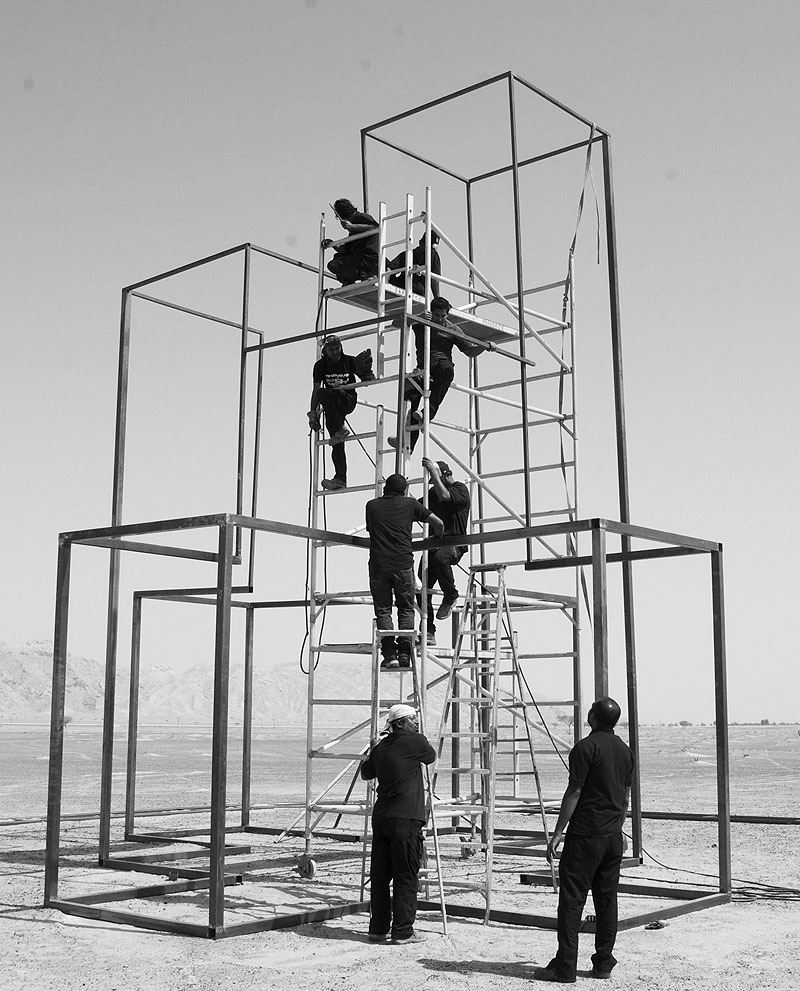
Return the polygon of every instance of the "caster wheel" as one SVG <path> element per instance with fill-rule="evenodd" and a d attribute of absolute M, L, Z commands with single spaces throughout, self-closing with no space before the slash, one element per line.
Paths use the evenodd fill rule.
<path fill-rule="evenodd" d="M 460 839 L 462 845 L 461 846 L 460 854 L 462 859 L 466 860 L 472 858 L 476 852 L 475 848 L 469 843 L 467 837 L 461 836 Z"/>
<path fill-rule="evenodd" d="M 299 859 L 296 869 L 300 876 L 307 879 L 313 879 L 316 873 L 317 867 L 315 860 L 306 854 L 303 854 Z"/>

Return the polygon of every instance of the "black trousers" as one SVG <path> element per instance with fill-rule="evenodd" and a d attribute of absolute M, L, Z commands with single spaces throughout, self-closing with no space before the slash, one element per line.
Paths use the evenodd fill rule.
<path fill-rule="evenodd" d="M 345 419 L 355 408 L 357 404 L 356 390 L 332 390 L 322 387 L 317 394 L 318 400 L 325 414 L 325 421 L 328 432 L 331 436 L 344 426 Z M 346 483 L 347 479 L 347 462 L 344 443 L 332 445 L 331 450 L 331 456 L 334 468 L 335 477 Z"/>
<path fill-rule="evenodd" d="M 609 973 L 617 962 L 612 953 L 616 939 L 618 919 L 617 894 L 623 848 L 622 832 L 603 837 L 572 835 L 568 830 L 559 864 L 559 877 L 560 885 L 557 928 L 558 940 L 558 952 L 548 965 L 562 980 L 574 980 L 576 976 L 578 949 L 578 937 L 583 909 L 589 891 L 591 889 L 596 918 L 595 951 L 592 957 L 593 970 Z"/>
<path fill-rule="evenodd" d="M 428 566 L 427 575 L 423 572 L 422 561 L 419 566 L 419 575 L 422 585 L 428 589 L 427 608 L 427 630 L 433 634 L 436 630 L 433 606 L 430 593 L 434 586 L 438 583 L 445 599 L 456 599 L 458 594 L 453 575 L 453 566 L 457 564 L 465 552 L 457 547 L 445 547 L 428 552 Z M 417 603 L 421 608 L 422 596 L 417 595 Z"/>
<path fill-rule="evenodd" d="M 370 918 L 369 933 L 381 936 L 391 931 L 392 938 L 406 938 L 411 935 L 416 915 L 418 879 L 423 849 L 423 821 L 418 820 L 372 817 L 373 838 L 370 867 Z"/>
<path fill-rule="evenodd" d="M 415 629 L 414 602 L 414 588 L 413 569 L 392 572 L 382 572 L 370 570 L 370 587 L 378 630 L 393 629 L 392 615 L 393 599 L 397 607 L 398 629 Z M 412 652 L 412 638 L 390 635 L 381 638 L 381 653 L 385 660 L 393 659 L 399 655 L 410 657 Z"/>
<path fill-rule="evenodd" d="M 431 361 L 430 374 L 429 422 L 433 421 L 453 381 L 454 375 L 454 364 L 449 360 Z M 410 413 L 412 421 L 416 420 L 415 416 L 422 400 L 422 394 L 414 388 L 410 402 Z M 416 430 L 410 432 L 410 450 L 414 450 L 420 431 Z"/>

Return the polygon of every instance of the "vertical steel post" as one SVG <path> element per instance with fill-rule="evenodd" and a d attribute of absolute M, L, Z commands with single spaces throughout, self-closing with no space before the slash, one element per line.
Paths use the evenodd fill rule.
<path fill-rule="evenodd" d="M 138 733 L 140 673 L 142 608 L 142 597 L 134 593 L 132 617 L 128 729 L 125 810 L 125 835 L 126 841 L 133 832 L 135 823 L 135 804 Z"/>
<path fill-rule="evenodd" d="M 219 935 L 224 926 L 224 893 L 227 757 L 232 571 L 233 545 L 233 528 L 226 515 L 226 521 L 220 525 L 217 576 L 212 745 L 209 889 L 209 927 L 214 935 Z"/>
<path fill-rule="evenodd" d="M 109 569 L 107 610 L 103 729 L 99 818 L 99 858 L 101 862 L 108 857 L 110 848 L 110 828 L 113 763 L 113 748 L 119 608 L 120 552 L 112 548 L 109 553 Z M 112 526 L 120 526 L 122 521 L 130 350 L 131 298 L 130 292 L 123 292 L 121 306 L 114 466 L 112 500 Z"/>
<path fill-rule="evenodd" d="M 603 133 L 602 140 L 607 253 L 612 360 L 614 390 L 618 486 L 620 522 L 630 523 L 629 488 L 621 329 L 620 300 L 618 277 L 613 181 L 609 134 Z M 635 613 L 632 563 L 628 560 L 622 560 L 621 567 L 624 629 L 628 694 L 629 743 L 638 754 L 638 697 L 636 687 Z M 640 778 L 637 761 L 631 799 L 634 830 L 634 851 L 638 856 L 637 841 L 641 844 Z M 631 549 L 631 541 L 626 534 L 620 538 L 623 555 Z"/>
<path fill-rule="evenodd" d="M 366 131 L 362 129 L 360 136 L 361 140 L 362 185 L 362 193 L 365 213 L 369 213 L 369 202 L 368 179 L 366 145 L 366 140 L 367 136 Z"/>
<path fill-rule="evenodd" d="M 251 517 L 259 517 L 258 506 L 258 483 L 260 467 L 260 453 L 262 421 L 264 352 L 260 347 L 258 351 L 257 366 L 257 387 L 254 432 L 252 493 L 251 506 Z M 250 547 L 248 577 L 248 587 L 251 591 L 254 586 L 254 578 L 256 535 L 256 531 L 250 530 Z M 259 345 L 264 343 L 264 334 L 259 332 L 258 337 Z"/>
<path fill-rule="evenodd" d="M 508 73 L 508 84 L 511 146 L 512 160 L 512 184 L 513 192 L 516 259 L 517 299 L 520 352 L 522 358 L 526 358 L 526 339 L 524 305 L 524 284 L 521 221 L 521 206 L 514 81 L 513 75 Z M 530 528 L 532 509 L 531 499 L 530 448 L 528 422 L 528 395 L 527 366 L 521 361 L 520 366 L 520 388 L 522 412 L 523 479 L 525 508 L 525 526 Z M 532 539 L 526 539 L 528 557 L 532 557 Z"/>
<path fill-rule="evenodd" d="M 596 519 L 591 532 L 592 542 L 593 613 L 594 617 L 594 699 L 608 695 L 608 633 L 606 537 L 605 530 Z"/>
<path fill-rule="evenodd" d="M 236 501 L 236 513 L 242 516 L 243 510 L 246 410 L 247 366 L 247 345 L 249 309 L 250 263 L 250 245 L 246 243 L 244 250 L 242 306 L 239 390 Z M 241 557 L 242 543 L 242 529 L 237 526 L 234 553 L 237 558 Z"/>
<path fill-rule="evenodd" d="M 726 656 L 723 567 L 722 545 L 718 550 L 711 553 L 712 600 L 715 688 L 715 715 L 717 774 L 718 836 L 720 892 L 731 893 L 731 852 L 728 729 Z"/>
<path fill-rule="evenodd" d="M 244 829 L 250 825 L 251 798 L 252 736 L 253 674 L 254 617 L 256 610 L 249 604 L 246 609 L 244 675 L 243 721 L 242 736 L 242 773 L 241 824 Z"/>
<path fill-rule="evenodd" d="M 60 855 L 60 831 L 63 773 L 64 719 L 65 701 L 71 549 L 71 543 L 60 534 L 58 553 L 51 708 L 50 740 L 44 898 L 45 907 L 58 897 L 58 879 Z"/>

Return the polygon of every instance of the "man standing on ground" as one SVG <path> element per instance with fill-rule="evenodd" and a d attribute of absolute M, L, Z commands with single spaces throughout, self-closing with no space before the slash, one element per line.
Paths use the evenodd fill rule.
<path fill-rule="evenodd" d="M 334 335 L 328 335 L 323 342 L 321 356 L 313 368 L 313 387 L 308 415 L 310 429 L 316 432 L 320 429 L 320 407 L 325 413 L 327 430 L 331 438 L 331 455 L 334 467 L 334 479 L 323 479 L 322 484 L 323 489 L 332 490 L 347 488 L 347 463 L 344 441 L 350 432 L 345 425 L 345 419 L 357 406 L 356 390 L 342 387 L 355 384 L 357 375 L 364 381 L 374 380 L 375 376 L 371 369 L 372 355 L 367 350 L 354 357 L 344 353 L 340 339 Z"/>
<path fill-rule="evenodd" d="M 378 779 L 377 799 L 372 812 L 373 837 L 370 867 L 370 913 L 369 942 L 384 942 L 391 937 L 392 944 L 423 943 L 427 937 L 414 932 L 413 925 L 416 918 L 418 878 L 423 848 L 423 833 L 426 817 L 421 764 L 431 764 L 436 758 L 436 753 L 419 729 L 417 713 L 410 705 L 396 704 L 389 709 L 384 733 L 361 766 L 361 777 L 365 780 Z M 390 882 L 394 889 L 390 897 Z"/>
<path fill-rule="evenodd" d="M 428 522 L 437 536 L 442 536 L 444 529 L 443 521 L 416 499 L 407 496 L 407 480 L 401 474 L 392 474 L 385 480 L 383 496 L 368 501 L 365 508 L 366 526 L 370 536 L 369 575 L 370 587 L 378 630 L 391 630 L 393 597 L 397 608 L 398 618 L 398 629 L 413 630 L 415 626 L 413 560 L 411 529 L 414 522 Z M 381 637 L 382 668 L 410 667 L 413 635 L 396 637 L 390 634 Z"/>
<path fill-rule="evenodd" d="M 452 306 L 446 298 L 438 296 L 432 299 L 430 312 L 426 311 L 421 315 L 437 326 L 430 326 L 430 351 L 429 378 L 430 386 L 429 409 L 429 422 L 433 421 L 454 379 L 453 346 L 471 358 L 485 350 L 481 344 L 470 344 L 449 331 L 457 329 L 446 319 Z M 406 398 L 410 400 L 408 423 L 410 431 L 410 448 L 412 453 L 417 442 L 422 417 L 418 410 L 423 397 L 416 385 L 422 386 L 424 379 L 425 345 L 425 325 L 417 322 L 412 326 L 414 331 L 417 367 L 407 385 Z M 397 447 L 397 438 L 389 438 L 390 446 Z"/>
<path fill-rule="evenodd" d="M 444 536 L 466 534 L 471 504 L 469 490 L 464 483 L 455 481 L 449 465 L 443 461 L 435 462 L 428 458 L 422 458 L 422 464 L 429 472 L 430 484 L 428 496 L 429 508 L 444 521 Z M 453 568 L 468 549 L 465 545 L 443 547 L 427 551 L 427 577 L 420 561 L 419 576 L 423 586 L 427 588 L 427 645 L 436 645 L 436 631 L 431 594 L 433 587 L 438 583 L 444 596 L 435 617 L 442 621 L 449 617 L 458 598 L 458 591 L 454 581 Z M 417 602 L 421 604 L 421 595 Z"/>
<path fill-rule="evenodd" d="M 354 204 L 346 198 L 340 198 L 333 204 L 336 215 L 349 237 L 366 233 L 374 228 L 376 234 L 351 241 L 347 241 L 334 249 L 334 256 L 327 265 L 328 269 L 344 286 L 377 275 L 378 267 L 378 223 L 371 215 L 358 211 Z M 325 248 L 332 242 L 327 238 L 322 244 Z"/>
<path fill-rule="evenodd" d="M 592 957 L 592 977 L 610 979 L 611 971 L 617 962 L 612 953 L 617 933 L 617 895 L 624 844 L 622 831 L 629 804 L 634 759 L 629 747 L 612 731 L 620 716 L 620 706 L 612 698 L 604 697 L 594 702 L 587 716 L 591 732 L 573 748 L 569 756 L 569 783 L 562 799 L 559 817 L 546 851 L 551 863 L 568 822 L 569 826 L 559 864 L 558 951 L 546 968 L 535 968 L 533 976 L 535 980 L 573 984 L 576 980 L 579 932 L 584 904 L 591 888 L 596 918 L 595 951 Z"/>

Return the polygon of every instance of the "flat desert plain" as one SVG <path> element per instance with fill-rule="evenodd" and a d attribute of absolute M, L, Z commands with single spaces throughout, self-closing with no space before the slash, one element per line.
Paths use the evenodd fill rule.
<path fill-rule="evenodd" d="M 153 989 L 163 991 L 247 989 L 368 991 L 381 987 L 512 989 L 530 985 L 533 967 L 547 963 L 556 945 L 553 931 L 449 917 L 445 935 L 438 912 L 421 912 L 417 927 L 428 942 L 398 947 L 366 942 L 367 915 L 353 915 L 298 927 L 211 941 L 79 918 L 42 908 L 48 735 L 42 727 L 0 728 L 0 989 Z M 734 892 L 731 904 L 664 920 L 663 929 L 635 928 L 619 932 L 613 981 L 618 988 L 796 989 L 800 983 L 800 826 L 734 823 L 731 828 Z M 234 833 L 228 842 L 250 846 L 250 853 L 229 858 L 230 869 L 257 859 L 262 863 L 243 884 L 226 888 L 226 922 L 245 922 L 359 899 L 361 845 L 319 840 L 314 849 L 318 873 L 309 881 L 296 871 L 303 840 Z M 714 812 L 716 771 L 712 727 L 642 727 L 640 751 L 644 811 Z M 800 738 L 797 726 L 730 727 L 731 811 L 743 815 L 797 816 L 800 810 Z M 209 733 L 206 729 L 143 729 L 137 775 L 137 811 L 207 805 Z M 627 876 L 714 891 L 717 866 L 717 824 L 644 819 L 644 865 L 626 871 Z M 160 882 L 154 875 L 97 869 L 97 819 L 81 818 L 62 822 L 60 892 L 65 897 Z M 302 800 L 304 738 L 300 729 L 259 731 L 254 738 L 253 801 L 256 805 Z M 64 816 L 96 810 L 100 730 L 71 724 L 66 733 Z M 556 898 L 551 889 L 520 884 L 520 873 L 539 867 L 528 860 L 498 856 L 493 905 L 501 909 L 555 916 Z M 205 892 L 181 892 L 161 899 L 114 901 L 113 907 L 153 916 L 203 922 L 208 915 Z M 203 830 L 206 812 L 137 817 L 139 831 Z M 623 894 L 620 899 L 620 917 L 669 908 L 671 901 Z M 554 755 L 542 754 L 539 763 L 546 794 L 563 790 L 564 772 Z M 256 808 L 253 824 L 287 826 L 295 814 L 292 810 Z M 445 876 L 460 877 L 480 869 L 479 861 L 447 856 L 442 863 Z M 151 847 L 121 842 L 121 820 L 114 819 L 112 855 L 148 852 Z M 581 936 L 579 983 L 590 983 L 591 934 Z M 113 808 L 122 808 L 124 747 L 119 741 Z M 232 745 L 230 801 L 236 798 L 235 749 Z M 180 864 L 202 867 L 202 858 Z"/>

